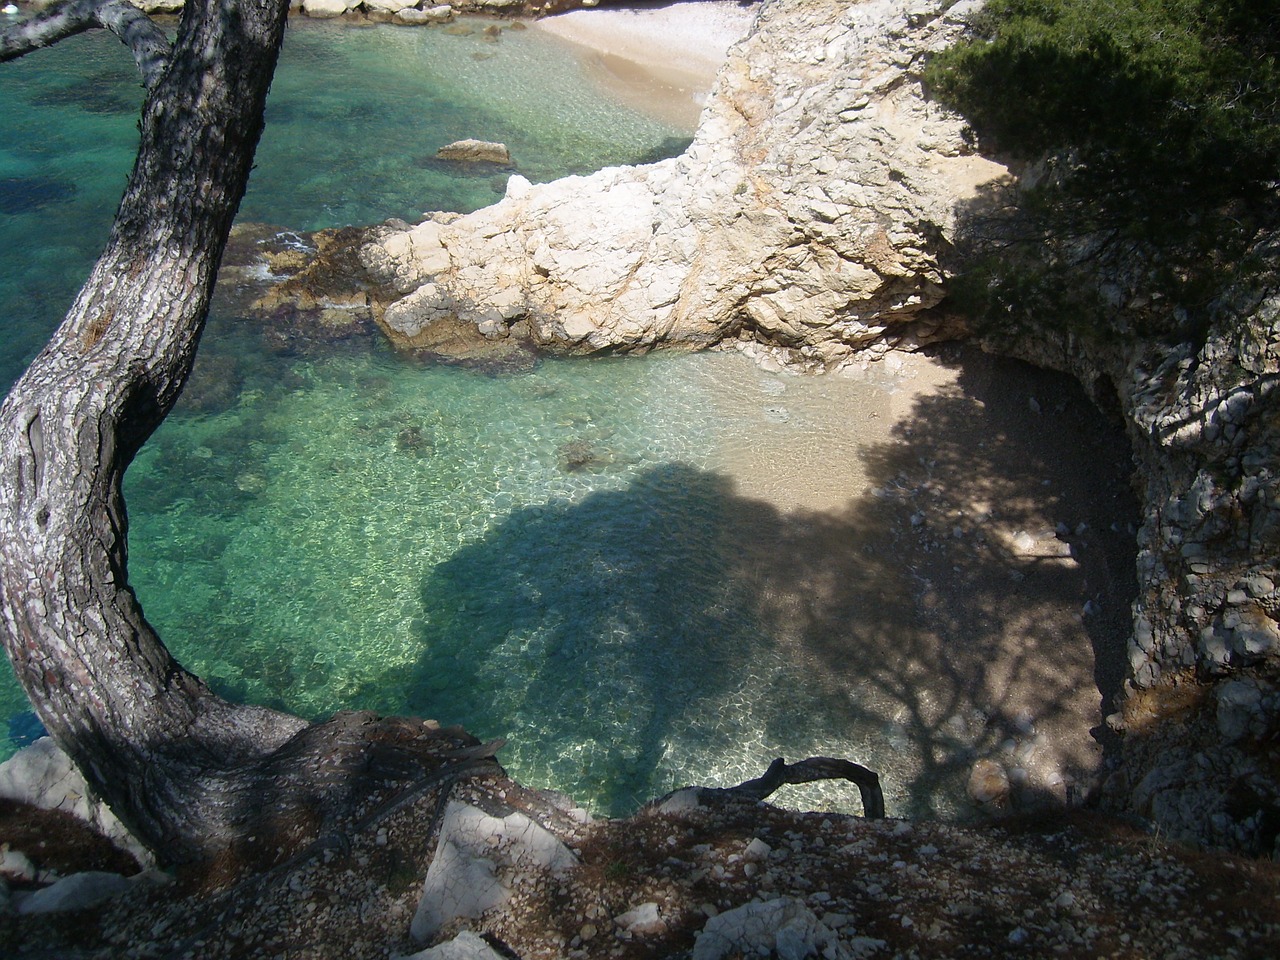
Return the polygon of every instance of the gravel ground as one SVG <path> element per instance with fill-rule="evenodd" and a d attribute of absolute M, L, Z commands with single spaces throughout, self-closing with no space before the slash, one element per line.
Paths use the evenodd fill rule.
<path fill-rule="evenodd" d="M 831 957 L 1271 957 L 1280 955 L 1280 872 L 1274 864 L 1188 851 L 1087 811 L 1023 813 L 969 826 L 796 813 L 761 803 L 718 799 L 684 811 L 648 807 L 629 819 L 579 822 L 556 815 L 554 829 L 576 853 L 582 865 L 558 878 L 532 877 L 518 884 L 504 909 L 444 928 L 445 937 L 471 928 L 508 956 L 527 958 L 641 958 L 690 956 L 697 936 L 711 917 L 744 904 L 786 897 L 802 902 L 831 933 Z M 432 849 L 430 826 L 441 798 L 427 795 L 350 838 L 349 846 L 319 849 L 290 868 L 227 884 L 205 873 L 137 884 L 129 894 L 100 912 L 0 919 L 0 955 L 16 957 L 111 957 L 286 958 L 297 960 L 405 956 L 421 949 L 407 935 Z M 451 796 L 546 815 L 545 798 L 496 775 L 463 782 Z"/>

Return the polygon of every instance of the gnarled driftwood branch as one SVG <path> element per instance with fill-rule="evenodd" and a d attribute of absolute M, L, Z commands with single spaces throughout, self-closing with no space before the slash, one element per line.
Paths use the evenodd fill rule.
<path fill-rule="evenodd" d="M 813 757 L 788 765 L 782 757 L 775 759 L 761 777 L 747 781 L 725 791 L 733 795 L 759 801 L 767 798 L 783 785 L 842 779 L 854 783 L 860 791 L 864 814 L 867 819 L 880 819 L 885 817 L 884 801 L 878 775 L 869 769 L 846 759 L 822 757 Z"/>
<path fill-rule="evenodd" d="M 172 47 L 163 32 L 145 13 L 124 0 L 68 0 L 0 31 L 0 62 L 12 60 L 76 34 L 99 27 L 112 31 L 131 50 L 147 89 L 152 89 L 168 65 Z"/>

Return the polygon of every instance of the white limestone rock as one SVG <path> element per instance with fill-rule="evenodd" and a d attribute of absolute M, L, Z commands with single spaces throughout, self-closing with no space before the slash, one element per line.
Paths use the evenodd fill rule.
<path fill-rule="evenodd" d="M 94 797 L 83 777 L 68 757 L 50 737 L 42 737 L 0 764 L 0 798 L 31 804 L 38 807 L 70 813 L 89 824 L 144 865 L 151 865 L 154 861 L 149 851 L 131 834 L 106 805 Z"/>
<path fill-rule="evenodd" d="M 921 17 L 917 0 L 878 0 L 852 5 L 834 1 L 773 0 L 762 5 L 755 31 L 730 51 L 693 143 L 682 157 L 534 186 L 514 183 L 501 203 L 440 226 L 439 239 L 450 260 L 446 271 L 435 261 L 421 268 L 393 230 L 367 247 L 361 257 L 372 272 L 401 288 L 415 279 L 434 286 L 411 304 L 416 315 L 430 315 L 433 297 L 451 316 L 479 325 L 500 301 L 506 317 L 516 300 L 536 342 L 573 352 L 644 348 L 663 342 L 701 347 L 737 333 L 788 348 L 801 346 L 818 363 L 835 364 L 870 344 L 887 341 L 918 345 L 951 335 L 953 329 L 921 314 L 940 303 L 945 275 L 937 256 L 955 231 L 957 211 L 984 186 L 1005 175 L 1004 167 L 969 153 L 963 139 L 964 122 L 926 99 L 909 67 L 956 34 L 962 4 L 935 18 Z M 387 331 L 394 341 L 412 348 L 393 327 Z"/>
<path fill-rule="evenodd" d="M 445 4 L 418 9 L 411 5 L 398 11 L 394 18 L 396 22 L 407 24 L 447 23 L 453 20 L 454 14 L 452 6 Z"/>
<path fill-rule="evenodd" d="M 6 882 L 29 883 L 37 880 L 37 871 L 34 865 L 26 854 L 19 850 L 8 849 L 8 844 L 4 844 L 0 849 L 0 878 Z"/>
<path fill-rule="evenodd" d="M 13 896 L 12 900 L 15 911 L 21 915 L 83 910 L 94 908 L 124 893 L 131 885 L 131 880 L 119 874 L 99 871 L 87 871 L 70 875 L 44 888 L 28 893 L 20 893 Z"/>
<path fill-rule="evenodd" d="M 635 936 L 650 936 L 665 932 L 668 924 L 662 919 L 657 902 L 646 902 L 626 911 L 615 918 L 615 923 L 622 929 Z"/>
<path fill-rule="evenodd" d="M 457 801 L 450 801 L 441 823 L 437 848 L 423 885 L 423 892 L 409 932 L 420 943 L 433 938 L 446 923 L 459 918 L 475 918 L 506 902 L 516 887 L 545 875 L 555 876 L 577 865 L 577 858 L 558 838 L 523 814 L 515 811 L 502 818 L 489 815 L 479 808 Z"/>
<path fill-rule="evenodd" d="M 184 5 L 184 0 L 130 0 L 131 3 L 149 15 L 166 14 L 173 14 L 181 11 Z"/>
<path fill-rule="evenodd" d="M 462 931 L 453 939 L 400 959 L 403 960 L 503 960 L 503 957 L 478 935 L 470 931 Z"/>
<path fill-rule="evenodd" d="M 824 957 L 830 960 L 841 960 L 850 956 L 834 933 L 822 923 L 802 901 L 792 898 L 779 898 L 764 903 L 754 902 L 720 914 L 710 919 L 696 938 L 692 954 L 693 960 L 719 960 L 732 956 L 775 956 L 783 960 L 801 960 L 808 957 Z"/>
<path fill-rule="evenodd" d="M 359 0 L 302 0 L 301 9 L 305 15 L 315 18 L 332 18 L 339 17 L 358 6 Z"/>

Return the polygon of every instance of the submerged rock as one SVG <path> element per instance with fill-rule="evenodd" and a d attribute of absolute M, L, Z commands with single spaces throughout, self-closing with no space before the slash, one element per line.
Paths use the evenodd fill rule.
<path fill-rule="evenodd" d="M 482 163 L 502 165 L 508 165 L 513 161 L 508 148 L 505 144 L 473 139 L 465 139 L 440 147 L 435 156 L 441 160 L 466 163 Z"/>
<path fill-rule="evenodd" d="M 0 214 L 15 215 L 34 212 L 52 204 L 69 201 L 76 195 L 77 189 L 73 182 L 42 176 L 0 179 Z"/>

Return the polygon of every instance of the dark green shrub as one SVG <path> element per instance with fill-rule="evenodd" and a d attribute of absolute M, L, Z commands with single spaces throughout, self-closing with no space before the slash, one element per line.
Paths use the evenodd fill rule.
<path fill-rule="evenodd" d="M 1028 255 L 1039 261 L 1033 271 L 1052 286 L 1073 286 L 1069 275 L 1119 265 L 1170 304 L 1156 330 L 1132 330 L 1141 334 L 1193 335 L 1214 295 L 1243 271 L 1270 269 L 1247 256 L 1261 234 L 1275 227 L 1280 156 L 1280 0 L 992 0 L 971 23 L 970 37 L 933 59 L 924 79 L 936 96 L 966 115 L 983 147 L 1026 160 L 1047 160 L 1040 183 L 1023 197 L 1016 235 L 1036 249 L 1010 257 L 1008 235 L 995 245 L 1006 269 L 1028 269 Z M 988 255 L 988 289 L 1007 288 L 1024 296 L 1032 277 L 1013 282 Z"/>

